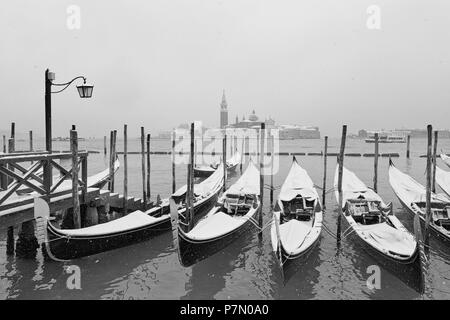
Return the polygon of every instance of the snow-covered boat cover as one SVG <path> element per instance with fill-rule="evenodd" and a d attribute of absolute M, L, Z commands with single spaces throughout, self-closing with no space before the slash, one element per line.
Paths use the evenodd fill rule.
<path fill-rule="evenodd" d="M 229 194 L 242 195 L 249 194 L 260 195 L 260 180 L 259 171 L 256 167 L 252 161 L 250 161 L 245 171 L 239 179 L 232 185 L 230 187 L 224 194 L 225 195 Z"/>
<path fill-rule="evenodd" d="M 234 154 L 231 158 L 227 160 L 227 166 L 232 167 L 230 166 L 234 166 L 240 163 L 241 158 L 241 154 L 238 151 L 234 153 Z"/>
<path fill-rule="evenodd" d="M 82 236 L 86 237 L 93 236 L 99 236 L 111 234 L 121 232 L 127 232 L 127 231 L 151 225 L 161 221 L 169 218 L 169 215 L 163 215 L 159 217 L 152 217 L 146 213 L 139 210 L 137 210 L 121 218 L 105 223 L 96 225 L 89 227 L 78 229 L 58 229 L 58 232 L 64 235 L 69 236 Z"/>
<path fill-rule="evenodd" d="M 215 190 L 223 185 L 223 164 L 221 163 L 214 173 L 206 179 L 200 183 L 194 185 L 194 192 L 195 196 L 206 196 Z M 178 197 L 182 196 L 186 193 L 187 189 L 187 185 L 184 185 L 175 192 L 172 196 Z"/>
<path fill-rule="evenodd" d="M 436 167 L 436 181 L 439 186 L 443 189 L 446 194 L 450 196 L 450 172 L 444 170 L 438 167 Z"/>
<path fill-rule="evenodd" d="M 442 152 L 440 156 L 441 158 L 444 162 L 446 165 L 450 167 L 450 157 L 443 153 Z"/>
<path fill-rule="evenodd" d="M 399 196 L 406 205 L 410 205 L 411 203 L 422 202 L 426 202 L 426 188 L 410 176 L 402 172 L 394 166 L 390 164 L 389 171 L 389 181 L 396 194 Z M 450 201 L 445 195 L 432 193 L 431 196 L 431 202 L 448 202 Z M 436 171 L 436 175 L 438 174 Z"/>
<path fill-rule="evenodd" d="M 298 195 L 300 195 L 304 198 L 309 199 L 314 199 L 318 198 L 318 194 L 315 188 L 312 180 L 306 171 L 294 160 L 291 167 L 286 179 L 283 184 L 279 195 L 279 199 L 283 201 L 290 201 Z"/>
<path fill-rule="evenodd" d="M 349 170 L 344 167 L 343 170 L 342 182 L 343 202 L 344 207 L 346 200 L 351 199 L 356 199 L 362 197 L 367 200 L 372 201 L 382 201 L 381 197 L 376 193 L 365 185 L 353 172 Z M 336 192 L 338 192 L 338 176 L 339 168 L 337 165 L 335 173 L 334 187 Z"/>

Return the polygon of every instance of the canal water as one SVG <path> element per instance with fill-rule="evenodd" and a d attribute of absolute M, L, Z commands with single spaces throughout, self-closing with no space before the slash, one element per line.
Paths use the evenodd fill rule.
<path fill-rule="evenodd" d="M 7 299 L 450 299 L 450 245 L 431 237 L 430 261 L 426 277 L 425 294 L 420 294 L 413 285 L 416 275 L 388 270 L 349 237 L 343 239 L 339 248 L 334 237 L 338 212 L 334 192 L 327 193 L 324 224 L 332 233 L 322 232 L 320 241 L 305 263 L 299 266 L 297 272 L 285 283 L 271 250 L 269 229 L 264 230 L 261 242 L 255 230 L 244 235 L 220 252 L 190 267 L 181 266 L 174 248 L 172 233 L 168 232 L 141 243 L 96 255 L 67 262 L 45 261 L 39 251 L 35 259 L 18 258 L 6 256 L 5 230 L 0 232 L 0 299 Z M 405 159 L 406 144 L 380 144 L 380 153 L 397 152 L 401 157 L 392 159 L 398 168 L 410 174 L 421 183 L 425 182 L 425 159 L 418 157 L 426 152 L 426 139 L 413 139 L 411 145 L 411 159 Z M 152 200 L 158 195 L 168 197 L 171 189 L 171 166 L 170 155 L 151 155 L 151 188 Z M 401 205 L 395 196 L 388 182 L 388 158 L 379 158 L 378 192 L 386 203 L 393 201 L 395 214 L 406 227 L 412 231 L 412 217 Z M 353 171 L 370 187 L 373 182 L 373 158 L 357 157 L 345 157 L 345 166 Z M 129 194 L 138 197 L 142 195 L 141 160 L 139 155 L 128 155 Z M 280 152 L 320 152 L 323 148 L 323 140 L 293 140 L 280 142 Z M 296 156 L 299 162 L 308 172 L 315 183 L 321 187 L 323 176 L 323 158 L 319 156 Z M 347 139 L 346 153 L 373 153 L 374 145 L 355 139 Z M 70 274 L 65 270 L 72 265 L 79 267 L 81 272 L 81 290 L 71 290 L 66 286 Z M 108 159 L 102 154 L 89 154 L 89 173 L 93 174 L 107 167 Z M 280 156 L 280 167 L 274 178 L 274 186 L 280 187 L 289 169 L 292 159 L 288 156 Z M 80 148 L 103 152 L 103 139 L 80 141 Z M 370 287 L 366 284 L 374 265 L 380 267 L 380 289 Z M 332 188 L 337 157 L 328 157 L 327 190 Z M 177 165 L 177 188 L 186 182 L 186 165 Z M 170 140 L 155 140 L 151 142 L 153 150 L 170 150 Z M 268 190 L 265 190 L 264 225 L 270 220 L 271 215 Z M 338 152 L 340 142 L 339 138 L 330 138 L 329 143 L 329 152 Z M 130 139 L 128 151 L 140 150 L 140 139 Z M 123 172 L 122 167 L 116 178 L 116 191 L 122 191 Z M 69 150 L 69 142 L 54 142 L 54 150 Z M 450 151 L 450 140 L 440 140 L 438 150 Z M 27 149 L 27 142 L 18 141 L 18 148 Z M 438 159 L 438 167 L 449 170 L 442 161 Z M 118 150 L 122 150 L 122 142 L 118 140 Z M 37 141 L 38 147 L 43 147 L 43 141 Z M 229 184 L 236 180 L 236 176 L 230 179 Z M 275 191 L 275 199 L 279 191 L 278 187 Z"/>

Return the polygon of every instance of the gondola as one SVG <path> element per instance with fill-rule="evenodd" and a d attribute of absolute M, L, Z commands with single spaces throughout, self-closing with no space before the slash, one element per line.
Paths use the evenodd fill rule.
<path fill-rule="evenodd" d="M 271 240 L 273 250 L 279 261 L 286 278 L 288 271 L 293 270 L 294 265 L 305 261 L 319 241 L 322 227 L 322 206 L 319 199 L 319 196 L 309 175 L 298 163 L 294 156 L 292 165 L 286 179 L 283 184 L 273 213 L 274 217 L 271 227 Z"/>
<path fill-rule="evenodd" d="M 370 189 L 352 172 L 344 167 L 342 178 L 342 213 L 349 226 L 349 232 L 373 257 L 388 268 L 397 273 L 401 273 L 405 272 L 405 266 L 410 266 L 416 271 L 420 270 L 419 246 L 415 238 L 403 225 L 393 213 L 392 209 L 392 205 L 386 205 L 382 199 L 374 190 Z M 338 166 L 336 170 L 334 185 L 336 199 L 339 204 L 338 179 Z"/>
<path fill-rule="evenodd" d="M 212 164 L 208 165 L 195 165 L 194 168 L 194 177 L 207 177 L 211 175 L 217 168 L 219 164 Z M 228 160 L 227 161 L 227 172 L 230 173 L 234 172 L 240 163 L 241 161 L 241 153 L 237 152 Z"/>
<path fill-rule="evenodd" d="M 184 266 L 189 266 L 213 254 L 222 249 L 239 237 L 257 223 L 255 218 L 260 211 L 260 202 L 259 195 L 260 191 L 259 178 L 259 171 L 251 160 L 248 166 L 240 178 L 227 190 L 222 195 L 215 206 L 190 229 L 186 225 L 178 223 L 178 228 L 176 228 L 176 239 L 178 246 L 178 250 L 180 261 Z M 176 208 L 174 200 L 170 198 L 171 206 L 171 214 L 175 217 L 180 215 L 176 212 Z"/>
<path fill-rule="evenodd" d="M 51 222 L 47 222 L 47 239 L 45 246 L 48 256 L 55 260 L 69 260 L 91 255 L 121 247 L 147 239 L 152 236 L 172 229 L 169 201 L 168 199 L 164 199 L 145 212 L 139 210 L 132 212 L 125 216 L 108 222 L 89 227 L 77 229 L 60 229 L 54 226 Z M 220 165 L 217 171 L 207 179 L 200 183 L 194 185 L 194 215 L 199 214 L 203 211 L 208 209 L 217 201 L 218 195 L 223 185 L 223 178 Z M 184 186 L 175 192 L 172 199 L 176 199 L 176 209 L 180 215 L 184 215 L 186 210 L 185 202 L 186 186 Z"/>
<path fill-rule="evenodd" d="M 426 188 L 408 175 L 397 169 L 391 161 L 389 168 L 389 181 L 393 190 L 404 207 L 413 215 L 418 214 L 423 225 L 425 224 L 426 216 Z M 445 241 L 450 241 L 450 199 L 443 194 L 431 193 L 431 215 L 429 227 L 433 234 Z M 436 171 L 436 177 L 438 182 L 442 182 L 441 175 Z"/>
<path fill-rule="evenodd" d="M 444 163 L 450 168 L 450 157 L 443 153 L 442 152 L 440 156 Z"/>

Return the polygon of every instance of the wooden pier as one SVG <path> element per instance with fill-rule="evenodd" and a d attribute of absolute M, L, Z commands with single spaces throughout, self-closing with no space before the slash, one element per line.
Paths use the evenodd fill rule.
<path fill-rule="evenodd" d="M 127 197 L 109 190 L 100 189 L 109 182 L 114 175 L 114 170 L 110 170 L 110 176 L 98 187 L 88 187 L 87 173 L 88 161 L 88 151 L 71 150 L 72 152 L 49 153 L 44 151 L 36 152 L 16 152 L 0 154 L 0 180 L 2 184 L 0 188 L 0 229 L 7 230 L 7 254 L 13 254 L 15 250 L 18 255 L 28 255 L 38 248 L 35 232 L 34 211 L 34 198 L 38 197 L 43 199 L 49 204 L 51 216 L 62 218 L 62 228 L 85 227 L 108 221 L 127 212 L 131 212 L 152 207 L 152 202 L 145 203 L 141 198 Z M 72 159 L 72 167 L 68 170 L 61 166 L 58 161 Z M 15 244 L 14 228 L 20 226 L 17 242 Z M 60 176 L 56 179 L 51 171 L 59 172 Z M 21 190 L 27 190 L 21 196 L 16 193 Z M 43 174 L 38 174 L 40 168 Z M 70 178 L 73 182 L 68 185 Z M 114 212 L 114 216 L 110 214 Z"/>

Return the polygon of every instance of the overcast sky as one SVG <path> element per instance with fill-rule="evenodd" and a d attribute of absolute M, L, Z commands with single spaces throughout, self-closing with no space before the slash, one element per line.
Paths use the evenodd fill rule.
<path fill-rule="evenodd" d="M 0 129 L 8 129 L 10 121 L 16 121 L 17 131 L 32 130 L 43 137 L 44 131 L 44 71 L 48 67 L 56 73 L 56 82 L 64 82 L 78 75 L 84 75 L 95 85 L 93 99 L 86 100 L 79 99 L 74 86 L 53 97 L 53 136 L 67 135 L 71 124 L 76 124 L 81 136 L 102 136 L 126 123 L 137 137 L 141 124 L 153 133 L 171 128 L 187 121 L 202 120 L 207 126 L 218 126 L 222 89 L 226 90 L 230 120 L 247 115 L 254 109 L 261 118 L 271 116 L 280 124 L 318 125 L 324 135 L 339 136 L 341 124 L 348 124 L 350 133 L 365 128 L 425 128 L 428 122 L 439 128 L 449 128 L 450 88 L 450 0 L 398 0 L 382 1 L 349 0 L 343 1 L 329 0 L 240 0 L 64 1 L 59 0 L 23 1 L 2 1 L 0 12 Z M 381 10 L 381 30 L 367 29 L 367 7 L 377 4 Z M 69 30 L 67 7 L 76 4 L 81 10 L 81 29 Z"/>

